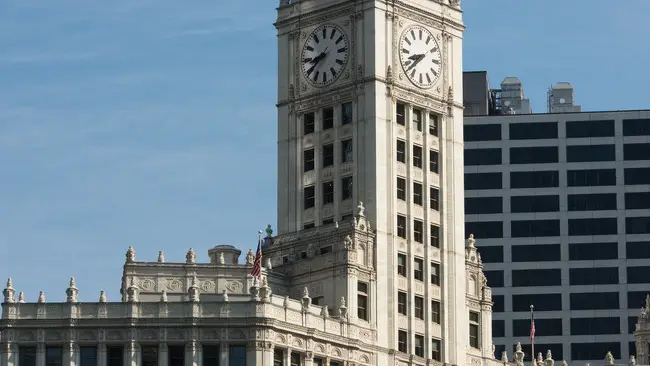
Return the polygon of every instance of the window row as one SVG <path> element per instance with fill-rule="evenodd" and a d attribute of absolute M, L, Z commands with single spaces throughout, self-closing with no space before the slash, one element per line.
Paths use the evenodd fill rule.
<path fill-rule="evenodd" d="M 324 205 L 333 203 L 335 199 L 335 181 L 328 181 L 321 184 L 321 204 Z M 353 194 L 353 177 L 351 176 L 341 178 L 340 194 L 340 200 L 344 200 L 351 199 Z M 304 203 L 304 209 L 307 209 L 315 207 L 316 199 L 316 186 L 313 185 L 304 187 L 303 193 Z"/>
<path fill-rule="evenodd" d="M 619 259 L 617 242 L 591 242 L 589 243 L 572 243 L 568 244 L 569 261 L 586 261 Z M 562 261 L 560 244 L 534 244 L 530 245 L 511 245 L 511 262 L 539 262 Z M 650 241 L 631 241 L 626 243 L 625 259 L 650 259 Z M 480 252 L 484 263 L 504 263 L 504 251 L 502 246 L 479 246 L 479 252 Z"/>
<path fill-rule="evenodd" d="M 425 199 L 423 190 L 424 191 L 422 183 L 417 182 L 413 182 L 412 187 L 412 202 L 416 205 L 423 206 L 424 199 Z M 405 178 L 397 177 L 396 187 L 397 193 L 397 198 L 403 201 L 407 201 L 407 191 L 406 180 Z M 439 189 L 430 186 L 429 191 L 429 195 L 430 209 L 434 210 L 439 211 L 439 198 L 440 194 Z"/>
<path fill-rule="evenodd" d="M 423 167 L 423 149 L 421 146 L 413 144 L 411 152 L 412 156 L 412 166 L 422 169 Z M 406 163 L 407 159 L 406 142 L 402 140 L 397 140 L 396 145 L 396 160 L 402 163 Z M 429 150 L 429 172 L 439 173 L 439 153 L 434 150 Z"/>
<path fill-rule="evenodd" d="M 424 259 L 420 258 L 414 258 L 412 267 L 413 269 L 413 278 L 418 281 L 424 281 Z M 408 262 L 406 254 L 399 253 L 397 256 L 397 275 L 404 277 L 408 277 Z M 430 283 L 434 285 L 440 286 L 440 264 L 431 262 L 430 265 L 430 269 L 429 273 L 430 277 Z"/>
<path fill-rule="evenodd" d="M 569 285 L 573 286 L 590 285 L 598 285 L 619 284 L 619 267 L 599 267 L 588 268 L 569 268 Z M 525 270 L 512 270 L 512 287 L 562 286 L 562 277 L 560 269 L 527 269 Z M 627 279 L 626 284 L 641 284 L 650 283 L 650 278 L 646 275 L 650 269 L 650 266 L 632 266 L 626 268 Z M 492 270 L 484 272 L 490 287 L 504 287 L 504 270 Z"/>
<path fill-rule="evenodd" d="M 322 146 L 321 153 L 320 167 L 323 168 L 333 166 L 335 162 L 335 143 L 330 143 Z M 340 141 L 340 163 L 348 163 L 353 161 L 353 148 L 352 139 L 349 139 Z M 303 150 L 303 171 L 306 172 L 312 171 L 316 169 L 316 153 L 314 148 Z"/>
<path fill-rule="evenodd" d="M 620 318 L 616 317 L 590 317 L 588 318 L 571 318 L 570 321 L 569 335 L 596 335 L 617 334 L 621 334 Z M 562 318 L 537 318 L 535 324 L 535 336 L 563 336 Z M 530 331 L 530 319 L 514 319 L 512 322 L 512 337 L 524 337 L 529 335 Z M 493 337 L 505 337 L 505 320 L 493 320 Z M 636 325 L 637 317 L 629 317 Z M 633 325 L 631 330 L 634 330 Z"/>
<path fill-rule="evenodd" d="M 569 294 L 570 310 L 620 310 L 619 292 L 587 292 L 585 293 L 573 293 Z M 537 293 L 533 294 L 526 294 L 512 295 L 512 312 L 530 312 L 530 304 L 534 304 L 536 312 L 556 311 L 569 310 L 563 307 L 562 297 L 562 293 Z M 644 306 L 645 298 L 648 291 L 627 291 L 627 309 L 638 309 Z M 504 295 L 493 295 L 493 312 L 499 313 L 505 311 Z"/>
<path fill-rule="evenodd" d="M 425 300 L 422 296 L 415 295 L 413 298 L 413 306 L 414 316 L 419 319 L 424 320 L 426 311 L 425 306 Z M 408 300 L 409 295 L 406 292 L 398 291 L 397 302 L 398 313 L 402 315 L 408 316 L 410 307 Z M 431 322 L 438 324 L 441 322 L 441 302 L 434 300 L 430 300 L 430 312 Z"/>
<path fill-rule="evenodd" d="M 568 219 L 568 236 L 577 236 L 618 235 L 617 217 L 611 218 L 590 218 Z M 515 220 L 511 221 L 511 230 L 510 237 L 514 238 L 537 237 L 547 237 L 560 236 L 560 220 L 556 219 L 548 219 L 546 220 Z M 503 221 L 481 221 L 479 222 L 465 222 L 465 236 L 468 237 L 471 233 L 477 238 L 487 239 L 504 237 Z M 650 217 L 627 217 L 625 220 L 625 234 L 650 234 Z"/>
<path fill-rule="evenodd" d="M 615 359 L 621 359 L 621 344 L 618 342 L 591 342 L 587 343 L 570 343 L 571 359 L 574 361 L 587 361 L 602 360 L 607 353 L 610 351 Z M 564 351 L 562 343 L 543 344 L 535 342 L 535 350 L 549 350 L 552 354 L 555 360 L 568 358 Z M 521 343 L 521 349 L 526 355 L 530 355 L 532 350 L 531 344 L 527 343 L 525 344 Z M 505 345 L 495 345 L 495 354 L 498 356 L 507 349 Z M 635 343 L 630 341 L 629 346 L 630 354 L 635 354 Z M 517 345 L 515 343 L 508 353 L 510 354 L 516 350 Z M 537 328 L 537 321 L 535 325 Z"/>
<path fill-rule="evenodd" d="M 425 337 L 419 334 L 415 334 L 413 340 L 414 342 L 412 351 L 409 346 L 409 336 L 407 331 L 403 330 L 398 330 L 398 351 L 404 353 L 411 354 L 421 357 L 425 357 Z M 433 338 L 431 340 L 431 359 L 438 361 L 441 361 L 442 357 L 442 347 L 441 340 Z"/>
<path fill-rule="evenodd" d="M 398 125 L 406 126 L 407 120 L 410 119 L 414 129 L 420 132 L 423 132 L 423 124 L 428 124 L 428 133 L 433 136 L 439 136 L 439 115 L 429 112 L 427 121 L 424 121 L 425 117 L 425 113 L 421 109 L 413 108 L 410 111 L 410 115 L 407 115 L 407 105 L 399 102 L 396 104 L 395 121 Z"/>
<path fill-rule="evenodd" d="M 295 352 L 281 349 L 274 349 L 273 360 L 273 366 L 299 366 L 304 365 L 306 360 L 307 360 L 305 355 L 300 353 Z M 331 360 L 328 363 L 325 358 L 314 356 L 313 359 L 313 366 L 343 366 L 344 362 L 345 361 Z"/>
<path fill-rule="evenodd" d="M 320 110 L 319 117 L 320 117 L 319 124 L 320 130 L 324 131 L 333 128 L 335 124 L 335 107 L 327 107 Z M 353 107 L 351 102 L 341 104 L 337 109 L 339 114 L 339 120 L 340 125 L 345 125 L 353 123 Z M 315 112 L 310 112 L 303 114 L 303 134 L 306 135 L 313 133 L 317 130 L 317 120 Z"/>
<path fill-rule="evenodd" d="M 413 241 L 423 244 L 425 236 L 424 227 L 424 221 L 417 219 L 413 219 Z M 439 236 L 440 238 L 440 230 L 439 226 L 430 223 L 429 228 L 429 244 L 433 247 L 440 248 Z M 407 219 L 406 216 L 401 215 L 397 215 L 397 236 L 404 239 L 408 239 L 407 235 L 408 231 Z"/>

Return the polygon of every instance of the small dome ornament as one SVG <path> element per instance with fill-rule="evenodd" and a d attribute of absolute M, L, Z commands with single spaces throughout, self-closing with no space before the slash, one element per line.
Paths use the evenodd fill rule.
<path fill-rule="evenodd" d="M 186 263 L 189 264 L 195 264 L 196 262 L 196 256 L 195 252 L 193 248 L 190 248 L 187 253 L 186 256 Z"/>
<path fill-rule="evenodd" d="M 12 285 L 12 279 L 8 278 L 5 289 L 3 291 L 4 299 L 4 303 L 15 303 L 15 290 Z"/>
<path fill-rule="evenodd" d="M 107 299 L 106 294 L 104 290 L 101 290 L 100 293 L 99 299 L 99 303 L 101 303 L 103 304 L 107 302 Z"/>
<path fill-rule="evenodd" d="M 126 263 L 135 263 L 136 261 L 136 253 L 133 247 L 129 246 L 126 253 Z"/>
<path fill-rule="evenodd" d="M 18 299 L 18 303 L 25 303 L 25 297 L 24 292 L 21 291 L 19 294 Z"/>
<path fill-rule="evenodd" d="M 71 277 L 69 282 L 69 286 L 66 290 L 67 300 L 65 300 L 69 303 L 77 303 L 78 301 L 78 292 L 79 292 L 75 284 L 75 278 Z"/>
<path fill-rule="evenodd" d="M 45 291 L 40 291 L 39 294 L 38 298 L 37 303 L 42 304 L 46 303 L 46 298 L 44 292 Z"/>
<path fill-rule="evenodd" d="M 164 255 L 163 251 L 159 251 L 157 261 L 157 263 L 164 263 L 165 261 Z"/>

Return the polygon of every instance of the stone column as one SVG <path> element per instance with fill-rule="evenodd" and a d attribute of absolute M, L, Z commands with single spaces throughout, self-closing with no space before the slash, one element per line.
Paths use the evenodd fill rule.
<path fill-rule="evenodd" d="M 273 366 L 274 350 L 273 344 L 269 342 L 265 344 L 263 361 L 264 359 L 264 366 Z"/>
<path fill-rule="evenodd" d="M 267 360 L 264 359 L 264 346 L 263 342 L 252 342 L 247 345 L 246 354 L 246 366 L 265 366 L 269 364 Z"/>
<path fill-rule="evenodd" d="M 45 344 L 40 342 L 39 342 L 37 346 L 36 359 L 36 366 L 45 366 L 45 359 L 46 361 L 45 354 L 46 350 L 45 348 Z"/>
<path fill-rule="evenodd" d="M 107 347 L 105 343 L 99 343 L 97 349 L 97 366 L 107 366 Z"/>
<path fill-rule="evenodd" d="M 125 366 L 137 366 L 141 364 L 139 347 L 135 341 L 130 341 L 125 348 Z"/>
<path fill-rule="evenodd" d="M 18 358 L 18 347 L 13 345 L 11 342 L 7 341 L 0 350 L 0 365 L 5 366 L 16 366 Z"/>
<path fill-rule="evenodd" d="M 185 366 L 198 366 L 200 361 L 200 356 L 199 347 L 196 341 L 192 340 L 186 345 L 185 360 Z M 163 366 L 162 364 L 158 366 Z"/>
<path fill-rule="evenodd" d="M 76 366 L 78 362 L 77 358 L 78 354 L 76 345 L 72 342 L 67 342 L 69 343 L 64 344 L 62 351 L 62 366 Z"/>
<path fill-rule="evenodd" d="M 224 342 L 223 341 L 220 345 L 220 351 L 221 355 L 220 360 L 220 365 L 229 365 L 229 344 Z"/>
<path fill-rule="evenodd" d="M 313 357 L 313 352 L 309 351 L 307 351 L 305 355 L 304 362 L 304 366 L 314 366 Z"/>
<path fill-rule="evenodd" d="M 158 355 L 158 366 L 168 366 L 168 362 L 169 358 L 168 353 L 168 346 L 166 342 L 162 342 L 159 344 Z"/>

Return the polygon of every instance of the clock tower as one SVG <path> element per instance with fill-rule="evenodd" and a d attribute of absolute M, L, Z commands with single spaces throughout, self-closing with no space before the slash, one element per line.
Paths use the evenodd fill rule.
<path fill-rule="evenodd" d="M 469 324 L 476 321 L 466 303 L 466 290 L 470 281 L 466 272 L 466 252 L 464 236 L 462 68 L 462 13 L 459 0 L 280 0 L 276 25 L 278 32 L 278 235 L 299 231 L 352 219 L 358 204 L 363 201 L 366 216 L 375 231 L 375 260 L 376 278 L 370 289 L 372 300 L 369 321 L 377 330 L 376 346 L 386 351 L 379 359 L 397 353 L 433 359 L 451 365 L 465 365 L 467 353 L 473 351 L 484 356 L 491 356 L 491 334 L 482 331 L 473 338 Z M 376 365 L 394 364 L 394 360 L 378 359 Z"/>

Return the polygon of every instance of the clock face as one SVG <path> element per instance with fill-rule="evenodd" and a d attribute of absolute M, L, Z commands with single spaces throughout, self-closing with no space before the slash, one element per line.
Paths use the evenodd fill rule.
<path fill-rule="evenodd" d="M 409 27 L 403 34 L 400 41 L 400 58 L 401 64 L 406 75 L 412 83 L 421 88 L 429 88 L 433 86 L 438 79 L 441 72 L 441 54 L 439 46 L 433 34 L 427 29 L 421 26 L 416 26 Z"/>
<path fill-rule="evenodd" d="M 313 85 L 318 86 L 326 86 L 336 81 L 343 71 L 347 63 L 349 52 L 349 46 L 348 39 L 342 29 L 334 25 L 324 25 L 315 29 L 308 37 L 304 44 L 301 56 L 301 66 L 304 77 Z"/>

